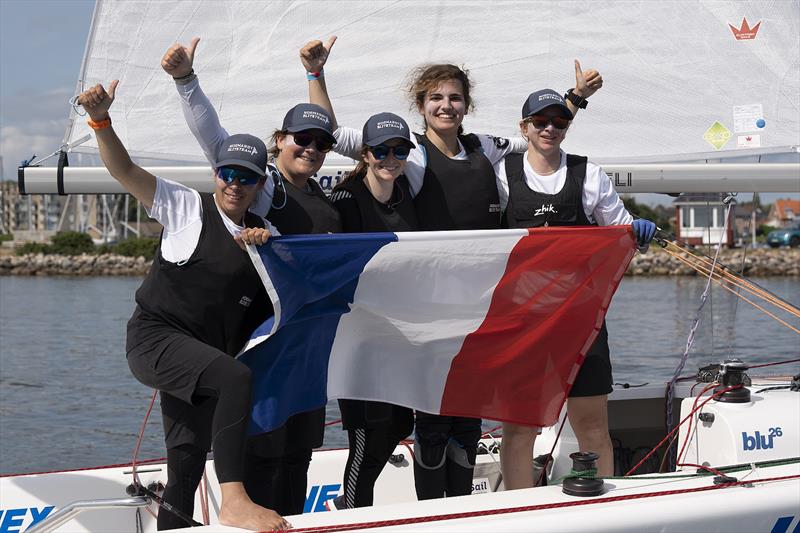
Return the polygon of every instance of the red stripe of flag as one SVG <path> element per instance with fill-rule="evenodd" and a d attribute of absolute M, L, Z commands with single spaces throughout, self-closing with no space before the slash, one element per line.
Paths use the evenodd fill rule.
<path fill-rule="evenodd" d="M 458 355 L 453 359 L 442 399 L 441 414 L 485 418 L 542 427 L 554 424 L 584 356 L 598 334 L 612 297 L 635 251 L 635 242 L 630 226 L 570 227 L 532 229 L 519 241 L 510 254 L 505 273 L 495 289 L 487 316 L 479 328 L 467 336 Z"/>

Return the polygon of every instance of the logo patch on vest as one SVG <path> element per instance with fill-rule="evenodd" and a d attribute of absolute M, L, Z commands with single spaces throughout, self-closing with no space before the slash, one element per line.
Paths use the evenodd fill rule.
<path fill-rule="evenodd" d="M 540 216 L 549 213 L 557 214 L 557 210 L 554 208 L 553 204 L 546 204 L 548 205 L 543 205 L 539 208 L 535 210 L 534 215 L 535 216 Z"/>
<path fill-rule="evenodd" d="M 243 306 L 248 308 L 251 303 L 252 303 L 252 299 L 246 296 L 242 296 L 238 303 Z"/>
<path fill-rule="evenodd" d="M 499 203 L 491 203 L 493 204 L 489 204 L 489 213 L 497 213 L 501 212 L 501 208 Z"/>

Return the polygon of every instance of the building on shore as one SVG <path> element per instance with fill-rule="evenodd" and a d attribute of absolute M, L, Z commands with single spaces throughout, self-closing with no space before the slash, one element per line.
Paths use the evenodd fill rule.
<path fill-rule="evenodd" d="M 731 211 L 726 225 L 725 214 L 728 207 L 723 204 L 724 194 L 716 193 L 683 193 L 673 203 L 676 208 L 676 227 L 675 234 L 678 239 L 691 245 L 716 245 L 720 243 L 727 247 L 735 246 L 735 226 L 733 222 L 733 209 Z"/>
<path fill-rule="evenodd" d="M 769 212 L 767 224 L 777 228 L 784 228 L 792 226 L 800 220 L 800 200 L 784 199 L 778 199 L 773 203 Z"/>
<path fill-rule="evenodd" d="M 96 243 L 111 242 L 135 236 L 157 236 L 161 230 L 161 226 L 148 218 L 137 201 L 127 194 L 77 195 L 62 196 L 54 194 L 38 194 L 20 195 L 17 181 L 11 180 L 0 181 L 0 234 L 14 234 L 14 245 L 25 242 L 48 242 L 53 235 L 60 231 L 76 231 L 88 233 Z"/>

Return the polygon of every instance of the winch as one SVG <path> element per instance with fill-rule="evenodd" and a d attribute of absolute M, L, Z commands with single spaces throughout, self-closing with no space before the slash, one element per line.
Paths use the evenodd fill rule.
<path fill-rule="evenodd" d="M 800 394 L 789 387 L 775 386 L 775 382 L 752 380 L 745 373 L 749 366 L 737 359 L 724 361 L 718 365 L 717 380 L 721 384 L 705 393 L 702 398 L 694 397 L 685 398 L 681 404 L 681 421 L 711 394 L 718 394 L 715 398 L 704 405 L 692 415 L 691 426 L 688 420 L 681 428 L 678 450 L 686 449 L 677 463 L 722 466 L 800 456 Z M 689 442 L 684 445 L 688 432 Z"/>

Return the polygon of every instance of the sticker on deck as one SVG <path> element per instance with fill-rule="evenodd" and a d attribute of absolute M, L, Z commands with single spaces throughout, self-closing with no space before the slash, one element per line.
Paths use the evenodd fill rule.
<path fill-rule="evenodd" d="M 740 133 L 757 131 L 766 127 L 766 123 L 763 119 L 764 116 L 762 104 L 751 104 L 747 105 L 733 106 L 733 113 L 734 133 Z"/>
<path fill-rule="evenodd" d="M 704 139 L 718 150 L 724 146 L 732 136 L 731 131 L 725 126 L 716 120 L 713 125 L 707 129 L 703 135 Z"/>

